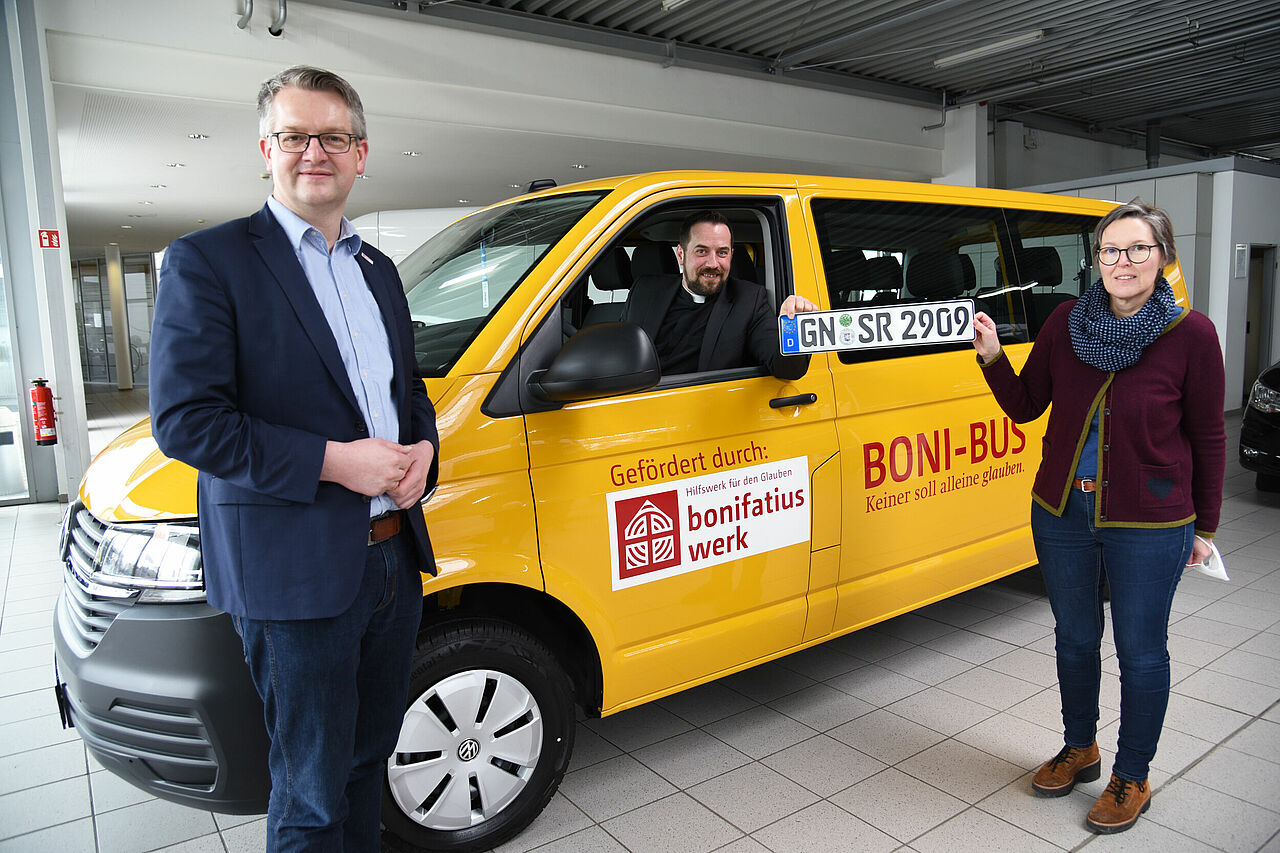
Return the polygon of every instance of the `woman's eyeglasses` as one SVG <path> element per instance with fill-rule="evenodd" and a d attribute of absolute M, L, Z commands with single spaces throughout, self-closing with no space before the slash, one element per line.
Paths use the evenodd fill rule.
<path fill-rule="evenodd" d="M 1097 248 L 1097 253 L 1100 263 L 1109 266 L 1116 264 L 1119 260 L 1121 253 L 1124 253 L 1131 264 L 1140 264 L 1148 260 L 1151 254 L 1151 250 L 1158 247 L 1152 245 L 1137 244 L 1124 249 L 1109 246 Z"/>

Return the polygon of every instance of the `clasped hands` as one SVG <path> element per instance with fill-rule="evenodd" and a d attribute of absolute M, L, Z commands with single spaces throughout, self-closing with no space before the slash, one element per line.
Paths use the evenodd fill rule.
<path fill-rule="evenodd" d="M 434 447 L 429 441 L 421 441 L 407 446 L 377 438 L 368 438 L 349 442 L 327 441 L 320 480 L 335 482 L 357 493 L 370 497 L 386 494 L 401 510 L 410 507 L 421 498 L 434 456 Z"/>

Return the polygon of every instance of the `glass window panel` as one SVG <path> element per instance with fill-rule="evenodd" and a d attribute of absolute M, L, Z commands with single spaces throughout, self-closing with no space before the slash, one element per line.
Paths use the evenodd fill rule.
<path fill-rule="evenodd" d="M 1005 343 L 1029 340 L 1020 299 L 1015 296 L 999 296 L 1000 316 L 983 305 L 982 293 L 995 289 L 1002 255 L 1003 216 L 999 209 L 955 205 L 839 199 L 813 199 L 812 206 L 831 307 L 859 308 L 975 298 L 980 308 L 994 314 Z M 967 344 L 938 346 L 906 346 L 839 352 L 840 361 L 849 363 L 910 356 L 964 348 Z"/>
<path fill-rule="evenodd" d="M 8 311 L 7 282 L 5 275 L 4 258 L 0 254 L 0 501 L 13 501 L 24 500 L 29 496 L 23 435 L 20 418 L 28 412 L 30 406 L 25 385 L 20 386 L 14 356 L 14 341 Z M 0 242 L 0 252 L 4 248 Z"/>
<path fill-rule="evenodd" d="M 1012 255 L 1010 284 L 1021 289 L 1024 295 L 1029 323 L 1034 337 L 1052 312 L 1060 305 L 1080 295 L 1093 279 L 1093 270 L 1091 266 L 1090 236 L 1097 221 L 1096 217 L 1017 210 L 1006 210 L 1010 241 L 1016 248 Z"/>
<path fill-rule="evenodd" d="M 578 193 L 521 201 L 468 216 L 434 236 L 398 265 L 415 327 L 415 350 L 420 369 L 428 376 L 444 376 L 504 302 L 540 260 L 602 197 L 603 193 Z"/>
<path fill-rule="evenodd" d="M 154 277 L 153 268 L 150 256 L 130 256 L 123 259 L 123 268 L 125 283 L 127 318 L 129 333 L 129 355 L 134 385 L 148 385 L 149 345 L 150 332 L 154 306 Z"/>

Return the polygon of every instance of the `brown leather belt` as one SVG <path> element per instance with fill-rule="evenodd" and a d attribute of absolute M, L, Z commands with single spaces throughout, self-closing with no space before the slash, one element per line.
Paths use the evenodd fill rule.
<path fill-rule="evenodd" d="M 1078 478 L 1073 480 L 1073 487 L 1087 493 L 1097 492 L 1097 484 L 1095 480 L 1089 479 L 1080 479 Z"/>
<path fill-rule="evenodd" d="M 394 510 L 379 515 L 370 519 L 368 545 L 372 545 L 386 540 L 398 534 L 402 528 L 404 510 Z"/>

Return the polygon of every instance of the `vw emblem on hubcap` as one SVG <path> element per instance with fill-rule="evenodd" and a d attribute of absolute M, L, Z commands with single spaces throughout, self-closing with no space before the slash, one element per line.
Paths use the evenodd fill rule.
<path fill-rule="evenodd" d="M 459 746 L 458 753 L 459 759 L 465 762 L 473 760 L 480 754 L 480 744 L 474 739 L 467 739 Z"/>

